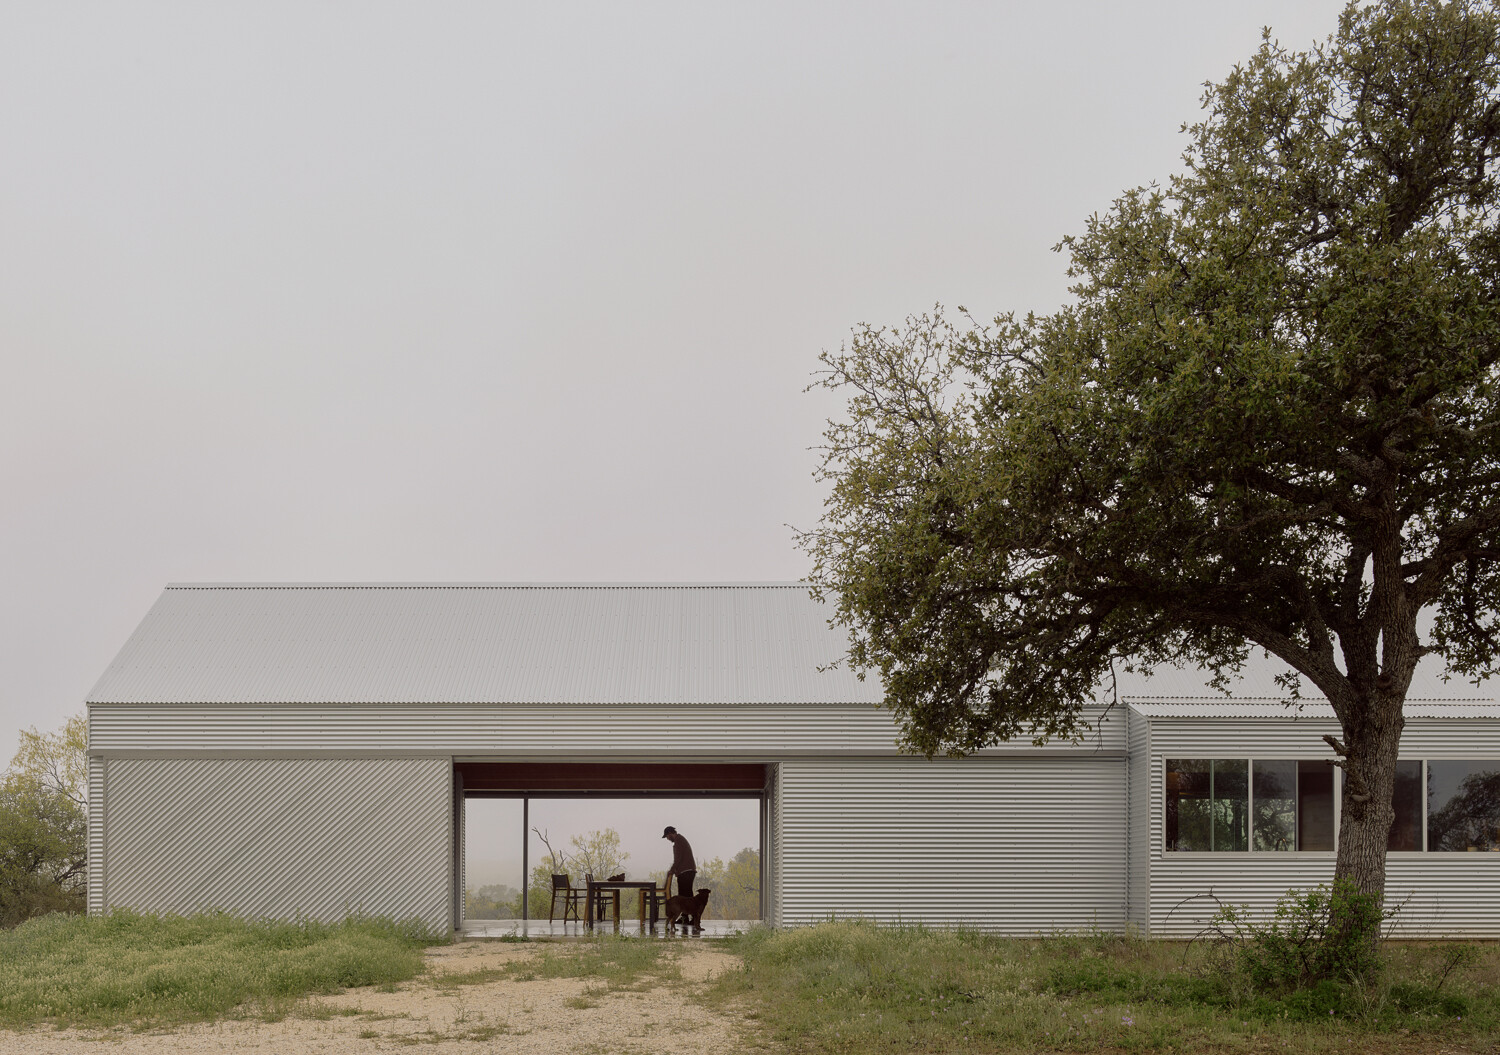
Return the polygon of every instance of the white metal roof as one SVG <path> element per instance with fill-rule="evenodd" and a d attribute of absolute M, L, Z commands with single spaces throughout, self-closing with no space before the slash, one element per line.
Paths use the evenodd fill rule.
<path fill-rule="evenodd" d="M 1208 671 L 1164 665 L 1147 672 L 1117 672 L 1119 699 L 1132 704 L 1138 712 L 1157 717 L 1287 717 L 1299 714 L 1308 717 L 1332 717 L 1332 710 L 1322 695 L 1304 676 L 1300 681 L 1303 700 L 1290 708 L 1286 706 L 1287 694 L 1275 681 L 1276 676 L 1291 669 L 1280 660 L 1253 649 L 1239 673 L 1229 679 L 1227 695 L 1212 688 Z M 1495 707 L 1493 686 L 1487 683 L 1477 686 L 1457 675 L 1444 680 L 1445 670 L 1441 658 L 1431 653 L 1419 662 L 1411 684 L 1404 712 L 1407 717 L 1500 716 L 1500 708 Z M 1106 680 L 1102 694 L 1107 700 L 1111 687 Z"/>
<path fill-rule="evenodd" d="M 844 667 L 821 670 L 844 654 L 846 638 L 826 625 L 829 611 L 798 584 L 174 584 L 168 586 L 87 698 L 92 703 L 264 703 L 423 702 L 588 703 L 879 703 L 882 694 L 877 680 L 860 681 Z"/>
<path fill-rule="evenodd" d="M 1127 702 L 1138 712 L 1152 718 L 1202 718 L 1206 717 L 1295 719 L 1300 718 L 1333 719 L 1333 708 L 1320 696 L 1289 706 L 1285 700 L 1277 698 L 1253 699 L 1219 697 L 1215 698 L 1132 699 Z M 1500 704 L 1489 700 L 1424 699 L 1408 697 L 1403 708 L 1403 715 L 1408 718 L 1500 718 Z"/>
<path fill-rule="evenodd" d="M 827 626 L 829 611 L 795 583 L 636 584 L 231 583 L 169 585 L 89 694 L 90 703 L 638 703 L 879 703 L 883 697 L 876 675 L 862 682 L 844 666 L 827 669 L 845 653 L 845 637 Z M 1161 666 L 1149 675 L 1120 671 L 1119 699 L 1151 717 L 1325 717 L 1332 711 L 1309 684 L 1300 710 L 1287 708 L 1273 679 L 1281 663 L 1256 654 L 1232 682 L 1230 697 L 1210 689 L 1206 672 Z M 1485 691 L 1458 680 L 1445 683 L 1430 661 L 1423 661 L 1405 712 L 1409 717 L 1500 716 L 1500 708 Z"/>

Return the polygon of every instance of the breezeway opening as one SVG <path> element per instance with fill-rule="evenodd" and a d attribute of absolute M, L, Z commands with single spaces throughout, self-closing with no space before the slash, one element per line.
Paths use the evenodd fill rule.
<path fill-rule="evenodd" d="M 506 762 L 477 759 L 454 762 L 455 926 L 471 929 L 485 921 L 547 921 L 553 905 L 550 890 L 553 871 L 567 871 L 573 886 L 583 887 L 585 870 L 599 878 L 624 870 L 629 880 L 659 880 L 672 861 L 671 844 L 661 837 L 664 825 L 672 825 L 691 842 L 700 871 L 695 886 L 713 888 L 709 918 L 753 922 L 766 916 L 769 766 L 763 764 Z M 565 909 L 559 900 L 555 914 L 560 921 Z M 623 917 L 632 918 L 634 910 L 621 908 Z"/>

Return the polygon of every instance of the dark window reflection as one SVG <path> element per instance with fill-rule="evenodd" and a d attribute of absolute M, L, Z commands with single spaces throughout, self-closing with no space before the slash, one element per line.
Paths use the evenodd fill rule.
<path fill-rule="evenodd" d="M 1252 829 L 1254 850 L 1289 851 L 1296 848 L 1297 792 L 1298 762 L 1290 760 L 1257 760 L 1252 763 L 1253 819 Z"/>
<path fill-rule="evenodd" d="M 1297 763 L 1298 793 L 1297 848 L 1301 850 L 1323 850 L 1330 851 L 1334 849 L 1334 767 L 1322 761 L 1302 761 Z"/>
<path fill-rule="evenodd" d="M 1196 759 L 1167 759 L 1166 764 L 1166 821 L 1165 844 L 1167 851 L 1206 851 L 1212 849 L 1210 816 L 1211 794 L 1211 761 Z"/>
<path fill-rule="evenodd" d="M 1444 761 L 1428 761 L 1428 850 L 1433 851 L 1500 851 L 1500 760 Z"/>
<path fill-rule="evenodd" d="M 1388 839 L 1388 851 L 1415 851 L 1421 849 L 1422 800 L 1422 763 L 1418 761 L 1398 761 L 1393 794 L 1395 817 Z"/>
<path fill-rule="evenodd" d="M 1221 851 L 1243 851 L 1248 849 L 1249 811 L 1249 774 L 1247 760 L 1215 760 L 1212 764 L 1213 804 L 1213 849 Z"/>

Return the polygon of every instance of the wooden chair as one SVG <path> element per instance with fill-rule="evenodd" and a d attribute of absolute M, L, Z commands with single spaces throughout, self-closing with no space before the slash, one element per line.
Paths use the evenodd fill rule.
<path fill-rule="evenodd" d="M 613 906 L 614 920 L 618 921 L 619 891 L 595 891 L 595 904 L 587 906 L 587 910 L 595 921 L 601 921 L 606 918 L 605 911 L 607 905 Z M 585 873 L 585 892 L 589 889 L 594 881 L 592 873 Z"/>
<path fill-rule="evenodd" d="M 661 887 L 652 893 L 658 907 L 664 906 L 667 899 L 670 895 L 671 879 L 664 879 Z M 639 923 L 644 927 L 647 922 L 647 916 L 648 900 L 652 899 L 646 890 L 639 890 Z"/>
<path fill-rule="evenodd" d="M 571 887 L 569 874 L 552 874 L 552 898 L 549 910 L 549 924 L 555 917 L 555 907 L 560 896 L 564 901 L 564 923 L 568 918 L 568 912 L 572 910 L 573 920 L 580 920 L 579 906 L 586 897 L 587 890 Z"/>

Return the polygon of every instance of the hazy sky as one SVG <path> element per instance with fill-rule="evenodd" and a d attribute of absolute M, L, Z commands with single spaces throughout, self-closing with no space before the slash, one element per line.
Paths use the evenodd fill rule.
<path fill-rule="evenodd" d="M 1341 5 L 1333 0 L 1114 3 L 322 4 L 7 4 L 0 27 L 0 316 L 5 369 L 0 395 L 0 651 L 0 763 L 23 725 L 55 726 L 72 713 L 166 581 L 333 580 L 786 580 L 806 572 L 787 525 L 811 526 L 821 508 L 811 448 L 835 404 L 804 392 L 821 348 L 836 347 L 856 322 L 893 322 L 940 301 L 980 313 L 1055 308 L 1065 296 L 1064 261 L 1049 249 L 1122 190 L 1173 171 L 1202 88 L 1256 48 L 1262 24 L 1299 48 L 1332 31 Z"/>

